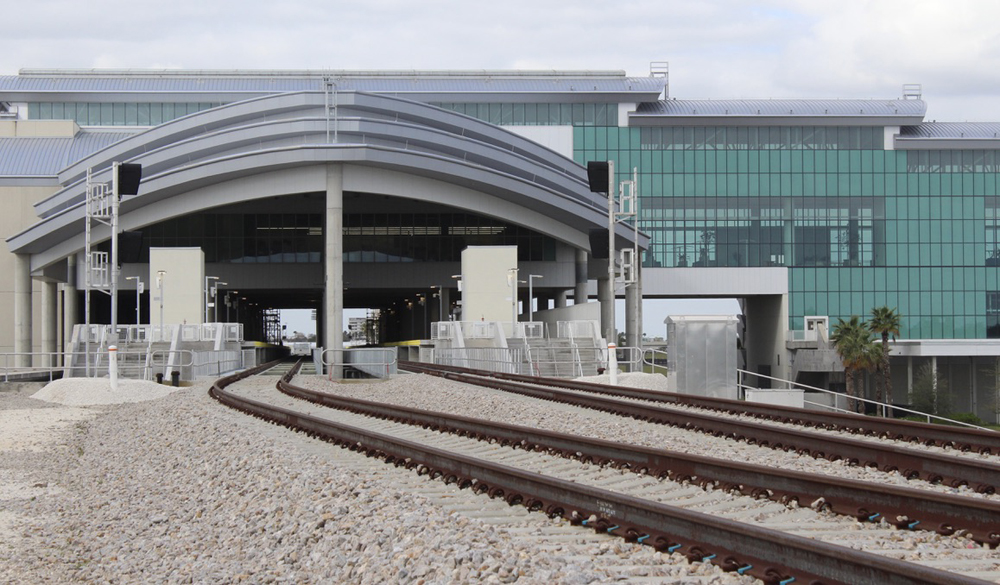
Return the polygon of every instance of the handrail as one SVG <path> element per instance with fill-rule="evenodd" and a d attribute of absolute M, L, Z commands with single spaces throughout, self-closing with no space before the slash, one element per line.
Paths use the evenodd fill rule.
<path fill-rule="evenodd" d="M 335 366 L 374 366 L 380 369 L 385 368 L 383 374 L 387 377 L 395 373 L 398 355 L 394 348 L 324 348 L 320 354 L 320 361 L 332 379 L 333 371 Z M 368 362 L 360 361 L 347 361 L 346 357 L 347 353 L 361 353 L 386 355 L 390 358 L 377 361 Z M 344 355 L 339 362 L 335 357 L 337 353 Z M 375 374 L 360 367 L 359 369 L 373 375 Z M 333 359 L 328 358 L 328 354 L 334 355 Z"/>
<path fill-rule="evenodd" d="M 940 416 L 872 400 L 863 397 L 851 396 L 838 392 L 766 375 L 738 369 L 738 374 L 749 375 L 776 381 L 810 390 L 824 393 L 847 399 L 876 405 L 876 410 L 882 412 L 881 417 L 886 417 L 888 411 L 897 410 L 925 417 L 928 423 L 933 419 L 962 426 L 983 430 L 991 431 L 992 429 Z M 809 404 L 840 412 L 856 414 L 838 407 L 809 402 Z M 740 391 L 747 389 L 757 389 L 739 382 L 738 387 Z"/>
<path fill-rule="evenodd" d="M 657 354 L 662 354 L 665 362 L 669 356 L 666 351 L 653 348 L 646 348 L 642 350 L 641 360 L 643 364 L 649 365 L 655 374 L 657 368 L 662 368 L 664 376 L 669 372 L 667 366 L 656 363 L 656 358 Z M 651 361 L 646 359 L 647 353 L 652 355 Z"/>

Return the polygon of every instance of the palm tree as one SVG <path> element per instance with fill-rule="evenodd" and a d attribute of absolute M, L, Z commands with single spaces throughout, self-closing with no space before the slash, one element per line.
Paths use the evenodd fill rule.
<path fill-rule="evenodd" d="M 872 308 L 871 314 L 872 318 L 868 323 L 869 329 L 875 334 L 881 336 L 882 344 L 878 371 L 876 400 L 882 402 L 882 389 L 884 388 L 885 403 L 892 404 L 892 385 L 889 362 L 889 338 L 891 334 L 894 343 L 901 327 L 901 315 L 894 309 L 890 309 L 886 306 Z"/>
<path fill-rule="evenodd" d="M 848 322 L 838 317 L 838 322 L 834 327 L 830 338 L 845 368 L 847 395 L 852 398 L 856 396 L 855 387 L 856 376 L 858 372 L 870 370 L 878 363 L 878 349 L 873 342 L 871 330 L 861 321 L 860 317 L 853 315 Z M 860 410 L 860 402 L 855 400 L 853 405 L 855 410 Z"/>

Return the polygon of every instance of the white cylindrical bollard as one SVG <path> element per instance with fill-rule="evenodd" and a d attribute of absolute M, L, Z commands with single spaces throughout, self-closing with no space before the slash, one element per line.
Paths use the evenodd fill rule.
<path fill-rule="evenodd" d="M 618 368 L 616 350 L 617 349 L 616 344 L 610 343 L 608 346 L 608 370 L 610 379 L 609 382 L 612 385 L 617 385 L 617 378 Z"/>
<path fill-rule="evenodd" d="M 109 355 L 109 370 L 110 382 L 112 391 L 117 392 L 118 386 L 118 370 L 117 347 L 113 345 L 108 347 Z"/>

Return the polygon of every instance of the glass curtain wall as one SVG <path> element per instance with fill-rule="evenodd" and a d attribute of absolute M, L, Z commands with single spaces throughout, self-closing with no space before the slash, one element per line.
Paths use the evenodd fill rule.
<path fill-rule="evenodd" d="M 800 328 L 805 315 L 828 315 L 833 319 L 867 315 L 873 306 L 896 307 L 904 317 L 902 338 L 1000 338 L 1000 218 L 997 176 L 1000 171 L 1000 152 L 991 150 L 883 150 L 883 127 L 696 127 L 652 128 L 581 127 L 574 129 L 576 161 L 613 160 L 620 180 L 626 179 L 634 166 L 639 169 L 641 229 L 651 236 L 651 245 L 643 259 L 646 267 L 751 267 L 784 266 L 789 267 L 789 328 Z"/>

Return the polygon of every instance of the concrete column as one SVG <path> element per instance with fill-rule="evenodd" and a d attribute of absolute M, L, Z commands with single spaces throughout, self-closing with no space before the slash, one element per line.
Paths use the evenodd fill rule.
<path fill-rule="evenodd" d="M 14 321 L 15 331 L 14 339 L 15 343 L 14 350 L 17 355 L 14 363 L 18 367 L 29 367 L 33 364 L 30 353 L 32 349 L 32 286 L 30 272 L 30 254 L 15 254 L 14 279 Z"/>
<path fill-rule="evenodd" d="M 556 292 L 554 299 L 554 309 L 563 308 L 567 307 L 568 303 L 568 294 L 566 290 L 561 290 Z"/>
<path fill-rule="evenodd" d="M 626 342 L 629 347 L 641 348 L 642 344 L 642 299 L 641 278 L 634 283 L 626 286 L 626 303 L 625 307 L 626 327 Z M 637 265 L 636 270 L 641 270 Z"/>
<path fill-rule="evenodd" d="M 76 254 L 67 257 L 67 280 L 63 288 L 63 351 L 71 351 L 71 345 L 74 327 L 78 320 L 77 283 L 77 263 Z M 66 362 L 62 365 L 70 365 L 71 357 L 67 357 Z"/>
<path fill-rule="evenodd" d="M 585 250 L 579 249 L 576 252 L 575 272 L 576 280 L 575 278 L 574 301 L 575 304 L 582 304 L 588 302 L 588 295 L 587 291 L 588 279 L 588 254 Z"/>
<path fill-rule="evenodd" d="M 41 315 L 41 350 L 44 354 L 40 363 L 42 367 L 53 367 L 58 363 L 53 354 L 57 351 L 57 331 L 58 327 L 57 310 L 57 283 L 50 281 L 42 282 Z"/>
<path fill-rule="evenodd" d="M 615 319 L 615 308 L 614 283 L 608 278 L 600 278 L 598 281 L 598 299 L 601 305 L 601 330 L 608 343 L 616 343 L 617 335 Z"/>
<path fill-rule="evenodd" d="M 343 166 L 338 164 L 329 164 L 327 169 L 326 213 L 325 220 L 325 294 L 324 298 L 325 320 L 325 349 L 343 349 L 343 289 L 344 285 L 343 272 Z M 342 359 L 342 353 L 327 353 L 327 360 L 338 361 Z M 333 376 L 339 378 L 340 372 L 338 367 L 331 372 Z"/>

